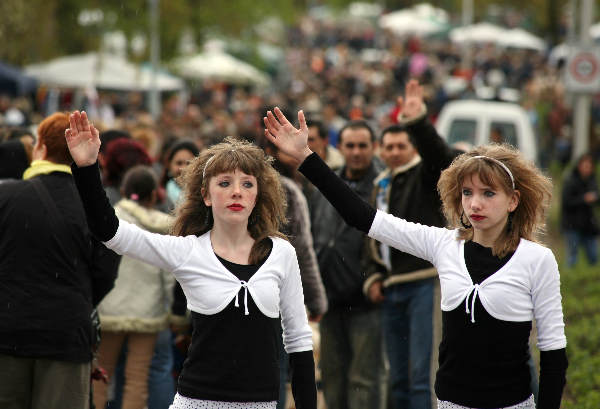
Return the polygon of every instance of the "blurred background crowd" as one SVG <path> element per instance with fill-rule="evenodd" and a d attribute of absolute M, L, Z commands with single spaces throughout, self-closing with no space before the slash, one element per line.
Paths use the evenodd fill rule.
<path fill-rule="evenodd" d="M 567 4 L 543 3 L 533 10 L 544 15 L 554 10 L 556 20 L 544 26 L 539 16 L 520 14 L 517 4 L 478 4 L 471 11 L 471 26 L 460 26 L 465 12 L 459 6 L 449 11 L 427 4 L 420 4 L 394 11 L 383 7 L 380 3 L 356 3 L 336 8 L 323 4 L 308 6 L 290 24 L 280 17 L 271 16 L 247 27 L 241 40 L 225 35 L 193 34 L 183 23 L 179 29 L 179 55 L 163 62 L 154 80 L 148 64 L 133 63 L 148 55 L 147 36 L 130 34 L 110 20 L 119 19 L 113 12 L 95 8 L 74 7 L 59 21 L 76 18 L 77 35 L 99 37 L 96 48 L 79 49 L 80 53 L 39 61 L 47 52 L 0 55 L 0 129 L 5 140 L 15 128 L 32 128 L 45 116 L 58 110 L 85 109 L 100 130 L 122 129 L 143 142 L 153 158 L 158 158 L 166 142 L 173 138 L 190 138 L 201 148 L 227 135 L 238 135 L 250 139 L 261 138 L 264 109 L 276 105 L 293 112 L 302 107 L 310 116 L 323 120 L 329 129 L 331 145 L 336 145 L 336 133 L 347 119 L 365 118 L 378 132 L 395 121 L 395 101 L 409 78 L 417 78 L 425 87 L 430 116 L 434 120 L 446 101 L 464 98 L 501 99 L 520 104 L 527 111 L 536 132 L 542 166 L 554 159 L 568 160 L 572 136 L 571 116 L 573 99 L 566 91 L 563 80 L 565 63 L 569 52 L 569 9 Z M 600 128 L 600 96 L 592 98 L 589 140 L 594 151 Z M 170 5 L 162 4 L 161 36 L 168 21 Z M 591 40 L 600 41 L 600 25 L 590 27 Z M 159 93 L 159 107 L 152 107 L 153 88 Z M 197 53 L 196 38 L 204 39 L 201 53 Z M 141 4 L 138 12 L 147 14 L 146 5 Z M 162 49 L 166 57 L 174 51 Z"/>

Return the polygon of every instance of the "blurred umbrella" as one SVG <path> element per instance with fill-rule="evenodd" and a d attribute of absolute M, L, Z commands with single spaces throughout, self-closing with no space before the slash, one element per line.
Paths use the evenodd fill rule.
<path fill-rule="evenodd" d="M 358 17 L 366 18 L 370 19 L 375 18 L 381 15 L 382 11 L 382 6 L 378 4 L 369 3 L 365 2 L 353 2 L 348 6 L 347 11 L 350 15 Z"/>
<path fill-rule="evenodd" d="M 546 42 L 542 39 L 520 28 L 517 28 L 508 30 L 497 39 L 497 43 L 502 46 L 505 47 L 536 50 L 542 52 L 546 50 Z"/>
<path fill-rule="evenodd" d="M 385 29 L 387 29 L 398 35 L 411 35 L 424 36 L 437 33 L 445 30 L 445 27 L 433 21 L 422 19 L 417 14 L 410 10 L 400 10 L 402 11 L 395 12 L 385 15 L 380 18 L 380 26 Z"/>
<path fill-rule="evenodd" d="M 421 3 L 413 6 L 412 10 L 421 18 L 429 20 L 434 21 L 441 24 L 448 24 L 448 13 L 443 9 L 435 7 L 428 3 Z"/>
<path fill-rule="evenodd" d="M 506 29 L 486 22 L 460 27 L 451 30 L 449 35 L 451 40 L 456 43 L 463 43 L 467 42 L 474 43 L 496 43 L 507 31 Z"/>
<path fill-rule="evenodd" d="M 600 40 L 600 22 L 598 22 L 590 27 L 590 35 L 594 41 L 599 40 Z"/>
<path fill-rule="evenodd" d="M 151 72 L 118 56 L 99 53 L 84 54 L 62 57 L 43 63 L 30 65 L 25 68 L 25 72 L 45 85 L 61 87 L 80 88 L 92 87 L 117 90 L 137 90 L 146 91 L 151 89 Z M 156 81 L 158 89 L 163 91 L 184 89 L 184 83 L 181 79 L 168 74 L 158 72 Z"/>
<path fill-rule="evenodd" d="M 215 80 L 233 84 L 244 85 L 249 85 L 266 86 L 269 82 L 268 76 L 251 65 L 228 54 L 221 51 L 216 50 L 205 52 L 191 56 L 180 57 L 174 61 L 172 65 L 174 70 L 186 79 L 209 80 Z"/>
<path fill-rule="evenodd" d="M 428 4 L 424 3 L 413 6 L 413 7 L 392 12 L 382 16 L 379 20 L 380 26 L 393 32 L 398 35 L 409 35 L 426 36 L 446 31 L 448 27 L 448 19 L 447 12 L 442 9 L 436 8 Z"/>
<path fill-rule="evenodd" d="M 18 96 L 29 93 L 35 90 L 37 84 L 35 79 L 26 75 L 18 68 L 0 61 L 0 93 L 6 93 L 14 96 Z"/>

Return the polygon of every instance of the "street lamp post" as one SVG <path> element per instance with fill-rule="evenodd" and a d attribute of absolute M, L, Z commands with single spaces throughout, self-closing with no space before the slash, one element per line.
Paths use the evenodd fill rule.
<path fill-rule="evenodd" d="M 158 8 L 159 4 L 159 0 L 148 0 L 150 9 L 150 40 L 151 73 L 151 77 L 149 97 L 149 109 L 152 117 L 156 120 L 160 114 L 160 96 L 157 84 L 157 74 L 160 58 L 159 26 L 159 12 Z"/>
<path fill-rule="evenodd" d="M 589 150 L 589 128 L 591 104 L 591 97 L 589 93 L 578 93 L 574 106 L 574 132 L 572 156 L 576 158 Z M 594 10 L 593 0 L 581 0 L 579 44 L 581 46 L 586 47 L 591 45 L 590 29 Z"/>
<path fill-rule="evenodd" d="M 462 0 L 462 26 L 465 27 L 469 26 L 473 24 L 474 6 L 473 0 Z M 471 40 L 467 39 L 464 43 L 462 47 L 462 54 L 463 66 L 470 72 L 472 68 Z"/>

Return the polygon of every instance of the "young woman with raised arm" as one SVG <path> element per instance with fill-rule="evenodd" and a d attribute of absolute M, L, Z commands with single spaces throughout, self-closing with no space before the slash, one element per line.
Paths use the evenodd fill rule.
<path fill-rule="evenodd" d="M 85 112 L 75 111 L 70 118 L 70 127 L 65 134 L 74 163 L 72 169 L 92 232 L 108 247 L 121 254 L 136 258 L 173 273 L 185 293 L 192 316 L 194 330 L 190 349 L 178 382 L 178 391 L 171 409 L 250 409 L 275 408 L 279 389 L 278 338 L 282 326 L 285 348 L 289 354 L 292 373 L 292 391 L 298 409 L 316 409 L 316 392 L 311 330 L 307 320 L 297 259 L 294 248 L 278 230 L 285 218 L 285 200 L 278 176 L 264 152 L 254 145 L 231 138 L 204 151 L 186 167 L 180 179 L 183 190 L 171 235 L 151 233 L 116 217 L 101 186 L 97 160 L 100 143 L 97 130 L 89 123 Z"/>
<path fill-rule="evenodd" d="M 298 112 L 299 128 L 294 127 L 277 107 L 264 118 L 266 137 L 300 164 L 299 170 L 323 193 L 348 223 L 380 242 L 429 261 L 437 268 L 441 285 L 441 304 L 443 325 L 435 387 L 438 408 L 470 409 L 485 408 L 534 409 L 535 405 L 530 385 L 528 341 L 534 318 L 537 326 L 537 345 L 541 352 L 541 364 L 538 409 L 559 409 L 567 369 L 566 346 L 561 300 L 559 271 L 553 252 L 536 241 L 537 233 L 542 229 L 551 193 L 551 181 L 515 149 L 507 145 L 492 145 L 479 147 L 457 157 L 441 175 L 438 188 L 449 227 L 441 228 L 411 223 L 373 208 L 354 194 L 307 145 L 307 128 L 303 112 Z M 407 100 L 415 89 L 407 87 Z"/>

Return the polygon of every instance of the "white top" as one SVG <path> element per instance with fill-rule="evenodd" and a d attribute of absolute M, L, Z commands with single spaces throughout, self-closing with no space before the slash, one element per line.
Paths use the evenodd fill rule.
<path fill-rule="evenodd" d="M 412 223 L 378 210 L 369 232 L 369 236 L 399 250 L 427 260 L 435 266 L 439 274 L 441 289 L 441 307 L 443 311 L 452 311 L 464 301 L 466 312 L 470 313 L 472 322 L 476 320 L 473 307 L 476 297 L 480 299 L 482 305 L 491 316 L 500 320 L 518 322 L 530 321 L 535 317 L 538 334 L 538 348 L 542 351 L 560 349 L 566 347 L 560 289 L 560 278 L 557 264 L 552 250 L 522 238 L 514 254 L 506 264 L 480 284 L 473 284 L 464 260 L 464 240 L 457 239 L 457 231 Z"/>
<path fill-rule="evenodd" d="M 210 315 L 220 312 L 235 298 L 238 306 L 238 292 L 244 287 L 244 304 L 247 305 L 248 291 L 261 312 L 268 317 L 276 318 L 281 314 L 285 348 L 288 353 L 312 350 L 312 332 L 309 326 L 304 305 L 302 288 L 298 264 L 295 251 L 291 244 L 280 238 L 272 237 L 273 247 L 270 255 L 248 282 L 241 281 L 220 262 L 214 253 L 210 239 L 210 231 L 199 237 L 192 235 L 183 237 L 157 234 L 148 232 L 133 224 L 120 220 L 118 230 L 112 239 L 104 243 L 109 248 L 120 254 L 139 259 L 173 273 L 183 290 L 190 310 L 201 314 Z"/>

